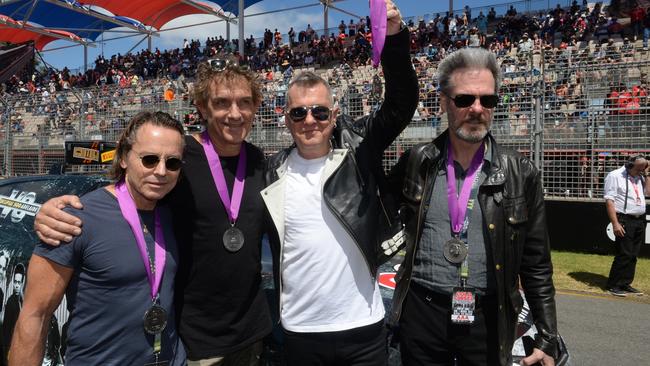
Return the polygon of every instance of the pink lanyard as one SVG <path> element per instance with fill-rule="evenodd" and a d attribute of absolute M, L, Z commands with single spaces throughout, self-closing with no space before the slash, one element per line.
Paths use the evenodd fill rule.
<path fill-rule="evenodd" d="M 141 223 L 134 201 L 127 189 L 125 182 L 122 180 L 115 185 L 115 189 L 118 202 L 122 215 L 129 225 L 135 237 L 137 245 L 147 273 L 148 281 L 151 287 L 151 296 L 153 301 L 157 296 L 159 291 L 166 260 L 166 245 L 160 221 L 158 209 L 154 209 L 155 223 L 155 245 L 154 247 L 155 255 L 153 267 L 148 253 Z"/>

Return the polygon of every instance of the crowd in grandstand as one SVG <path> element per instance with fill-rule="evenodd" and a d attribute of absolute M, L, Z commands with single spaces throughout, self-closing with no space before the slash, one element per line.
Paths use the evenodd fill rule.
<path fill-rule="evenodd" d="M 20 102 L 24 112 L 43 117 L 44 123 L 39 124 L 37 133 L 57 132 L 65 135 L 82 113 L 87 124 L 86 129 L 95 130 L 104 136 L 120 127 L 126 119 L 120 110 L 120 102 L 135 98 L 140 105 L 156 105 L 187 97 L 198 62 L 211 58 L 238 58 L 239 62 L 259 71 L 265 82 L 265 96 L 260 114 L 264 126 L 277 126 L 281 124 L 286 85 L 296 67 L 324 67 L 330 70 L 329 81 L 336 86 L 342 80 L 353 80 L 346 84 L 349 113 L 353 115 L 367 113 L 379 100 L 381 92 L 377 92 L 370 73 L 362 80 L 355 80 L 353 70 L 368 69 L 372 38 L 367 19 L 352 20 L 338 24 L 338 34 L 320 34 L 309 25 L 297 33 L 291 27 L 286 35 L 267 29 L 259 42 L 251 36 L 245 40 L 243 56 L 238 53 L 237 40 L 229 41 L 220 36 L 208 38 L 203 44 L 197 40 L 184 40 L 182 48 L 113 55 L 109 58 L 98 57 L 93 68 L 84 73 L 76 74 L 67 69 L 26 70 L 22 76 L 15 76 L 2 86 L 0 93 L 21 94 Z M 461 47 L 486 47 L 497 53 L 509 83 L 502 88 L 502 102 L 498 108 L 495 123 L 496 131 L 515 136 L 526 136 L 530 131 L 530 103 L 520 103 L 527 95 L 526 80 L 517 77 L 518 72 L 534 69 L 533 55 L 547 54 L 547 66 L 565 66 L 581 62 L 598 64 L 633 60 L 636 52 L 632 42 L 642 37 L 644 48 L 650 36 L 650 14 L 636 4 L 629 12 L 630 26 L 624 28 L 617 18 L 621 15 L 615 1 L 605 10 L 599 2 L 592 7 L 575 2 L 568 8 L 557 7 L 535 14 L 519 14 L 512 5 L 503 16 L 498 17 L 494 9 L 476 14 L 467 6 L 460 14 L 410 19 L 408 25 L 411 31 L 411 47 L 414 63 L 421 82 L 421 101 L 414 119 L 435 127 L 441 123 L 435 84 L 435 64 L 447 54 Z M 566 75 L 547 85 L 545 96 L 546 109 L 560 111 L 551 130 L 567 134 L 579 132 L 584 109 L 580 77 Z M 627 110 L 638 111 L 648 103 L 645 75 L 640 75 L 640 85 L 628 92 L 625 85 L 614 85 L 603 104 L 610 108 L 613 115 L 628 116 Z M 9 122 L 13 132 L 20 133 L 26 129 L 20 113 L 15 113 Z M 198 124 L 198 115 L 189 109 L 176 115 L 188 125 Z M 109 118 L 95 118 L 106 114 Z"/>
<path fill-rule="evenodd" d="M 251 36 L 245 40 L 244 55 L 238 54 L 237 39 L 229 41 L 220 36 L 208 38 L 203 44 L 198 40 L 184 41 L 182 48 L 167 50 L 145 50 L 135 53 L 113 55 L 109 58 L 98 57 L 93 68 L 84 73 L 73 74 L 66 68 L 59 70 L 48 69 L 38 72 L 30 70 L 9 80 L 3 87 L 3 93 L 37 93 L 46 90 L 50 92 L 78 87 L 96 86 L 116 84 L 121 87 L 134 86 L 146 79 L 166 77 L 172 79 L 193 76 L 198 62 L 213 57 L 233 57 L 255 69 L 265 72 L 282 72 L 290 67 L 329 65 L 333 62 L 344 62 L 353 67 L 368 64 L 371 50 L 372 35 L 365 19 L 357 21 L 351 19 L 349 25 L 342 20 L 338 27 L 338 34 L 319 34 L 309 25 L 297 34 L 292 27 L 284 36 L 280 31 L 267 29 L 259 43 Z M 589 8 L 584 0 L 581 6 L 575 0 L 570 8 L 562 8 L 559 4 L 553 9 L 535 14 L 519 14 L 513 6 L 501 17 L 497 17 L 493 7 L 486 15 L 481 11 L 475 15 L 467 5 L 463 12 L 455 15 L 438 14 L 427 21 L 423 18 L 410 20 L 412 53 L 426 56 L 431 61 L 437 61 L 453 50 L 465 46 L 488 47 L 502 57 L 514 51 L 520 56 L 534 51 L 567 49 L 578 42 L 590 39 L 596 42 L 595 55 L 605 54 L 600 46 L 612 48 L 606 41 L 619 37 L 621 41 L 643 37 L 645 49 L 650 35 L 650 15 L 637 5 L 630 12 L 630 27 L 624 27 L 617 18 L 618 14 L 604 10 L 600 2 Z M 616 43 L 617 49 L 631 47 Z"/>

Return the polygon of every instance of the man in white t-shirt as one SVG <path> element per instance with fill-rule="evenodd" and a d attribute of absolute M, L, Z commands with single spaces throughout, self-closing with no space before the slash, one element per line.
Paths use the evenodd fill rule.
<path fill-rule="evenodd" d="M 261 192 L 275 230 L 270 237 L 273 256 L 276 286 L 279 297 L 279 314 L 284 333 L 284 348 L 287 365 L 386 365 L 387 355 L 384 309 L 376 278 L 378 265 L 395 251 L 399 244 L 382 246 L 381 227 L 391 226 L 395 219 L 394 210 L 385 209 L 378 192 L 383 181 L 382 159 L 384 151 L 408 124 L 417 105 L 418 91 L 417 80 L 409 55 L 409 32 L 402 24 L 399 12 L 391 1 L 387 1 L 387 37 L 382 56 L 382 64 L 386 81 L 386 95 L 384 103 L 377 112 L 354 121 L 348 116 L 338 116 L 330 87 L 325 80 L 310 71 L 299 74 L 289 83 L 285 112 L 286 124 L 296 144 L 270 158 L 266 170 L 267 188 Z"/>
<path fill-rule="evenodd" d="M 650 196 L 650 181 L 647 176 L 649 168 L 648 160 L 644 156 L 639 155 L 631 157 L 625 165 L 609 173 L 605 180 L 604 194 L 608 216 L 612 224 L 612 228 L 615 235 L 616 254 L 611 267 L 607 285 L 608 291 L 615 296 L 624 297 L 628 294 L 642 295 L 642 292 L 632 287 L 637 259 L 641 246 L 645 240 L 646 224 L 646 196 Z"/>

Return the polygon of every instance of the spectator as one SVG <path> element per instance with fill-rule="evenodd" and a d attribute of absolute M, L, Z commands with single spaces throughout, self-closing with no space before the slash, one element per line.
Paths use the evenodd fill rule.
<path fill-rule="evenodd" d="M 618 34 L 622 39 L 624 36 L 624 29 L 622 24 L 617 21 L 619 20 L 615 17 L 611 17 L 611 19 L 607 27 L 608 32 L 608 36 L 610 37 L 615 34 Z"/>
<path fill-rule="evenodd" d="M 484 15 L 482 11 L 480 11 L 479 15 L 477 18 L 477 27 L 479 32 L 483 35 L 487 34 L 488 20 L 486 16 Z"/>
<path fill-rule="evenodd" d="M 357 27 L 353 19 L 350 19 L 350 22 L 348 26 L 348 33 L 351 38 L 355 36 Z"/>
<path fill-rule="evenodd" d="M 646 16 L 646 11 L 639 5 L 637 1 L 634 1 L 633 9 L 629 12 L 632 30 L 633 40 L 636 41 L 638 36 L 643 33 L 644 29 L 644 20 Z"/>
<path fill-rule="evenodd" d="M 533 48 L 533 41 L 529 38 L 528 33 L 523 33 L 522 38 L 519 42 L 517 46 L 517 50 L 519 58 L 524 58 L 528 56 L 532 52 Z"/>
<path fill-rule="evenodd" d="M 643 22 L 643 50 L 646 51 L 648 50 L 648 40 L 650 37 L 650 11 L 647 11 L 645 15 Z"/>
<path fill-rule="evenodd" d="M 495 7 L 491 7 L 489 12 L 488 13 L 488 17 L 487 15 L 488 22 L 493 22 L 496 18 L 496 12 L 494 8 Z"/>

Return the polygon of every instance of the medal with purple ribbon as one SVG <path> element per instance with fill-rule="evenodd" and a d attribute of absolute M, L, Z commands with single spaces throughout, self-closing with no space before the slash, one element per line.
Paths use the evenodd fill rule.
<path fill-rule="evenodd" d="M 448 144 L 447 169 L 447 184 L 448 206 L 449 211 L 452 235 L 452 239 L 447 242 L 443 248 L 443 254 L 448 261 L 456 264 L 464 262 L 467 256 L 468 251 L 466 245 L 459 237 L 464 228 L 471 190 L 473 184 L 483 160 L 484 154 L 484 144 L 482 144 L 474 155 L 466 176 L 461 187 L 460 195 L 456 188 L 456 178 L 453 151 L 450 141 Z"/>
<path fill-rule="evenodd" d="M 241 146 L 236 174 L 235 180 L 233 185 L 232 200 L 229 194 L 222 166 L 206 129 L 201 135 L 201 143 L 203 147 L 213 179 L 221 200 L 228 216 L 231 227 L 225 231 L 222 238 L 225 249 L 231 252 L 237 252 L 243 247 L 244 241 L 244 235 L 242 231 L 235 226 L 240 208 L 243 195 L 243 191 L 245 182 L 246 162 L 246 148 L 243 142 Z"/>
<path fill-rule="evenodd" d="M 372 62 L 374 67 L 377 68 L 381 59 L 381 54 L 384 46 L 387 27 L 387 13 L 385 0 L 370 0 L 370 15 L 372 38 Z"/>
<path fill-rule="evenodd" d="M 115 185 L 115 192 L 122 215 L 130 226 L 135 238 L 147 274 L 147 278 L 151 288 L 151 293 L 152 305 L 145 313 L 143 320 L 144 330 L 148 333 L 154 335 L 158 338 L 166 326 L 167 322 L 167 313 L 158 303 L 158 297 L 166 260 L 166 245 L 158 211 L 156 208 L 154 211 L 155 233 L 154 242 L 154 261 L 151 260 L 146 244 L 143 227 L 139 217 L 135 203 L 123 179 Z M 158 339 L 154 346 L 154 353 L 160 352 L 160 340 Z"/>

